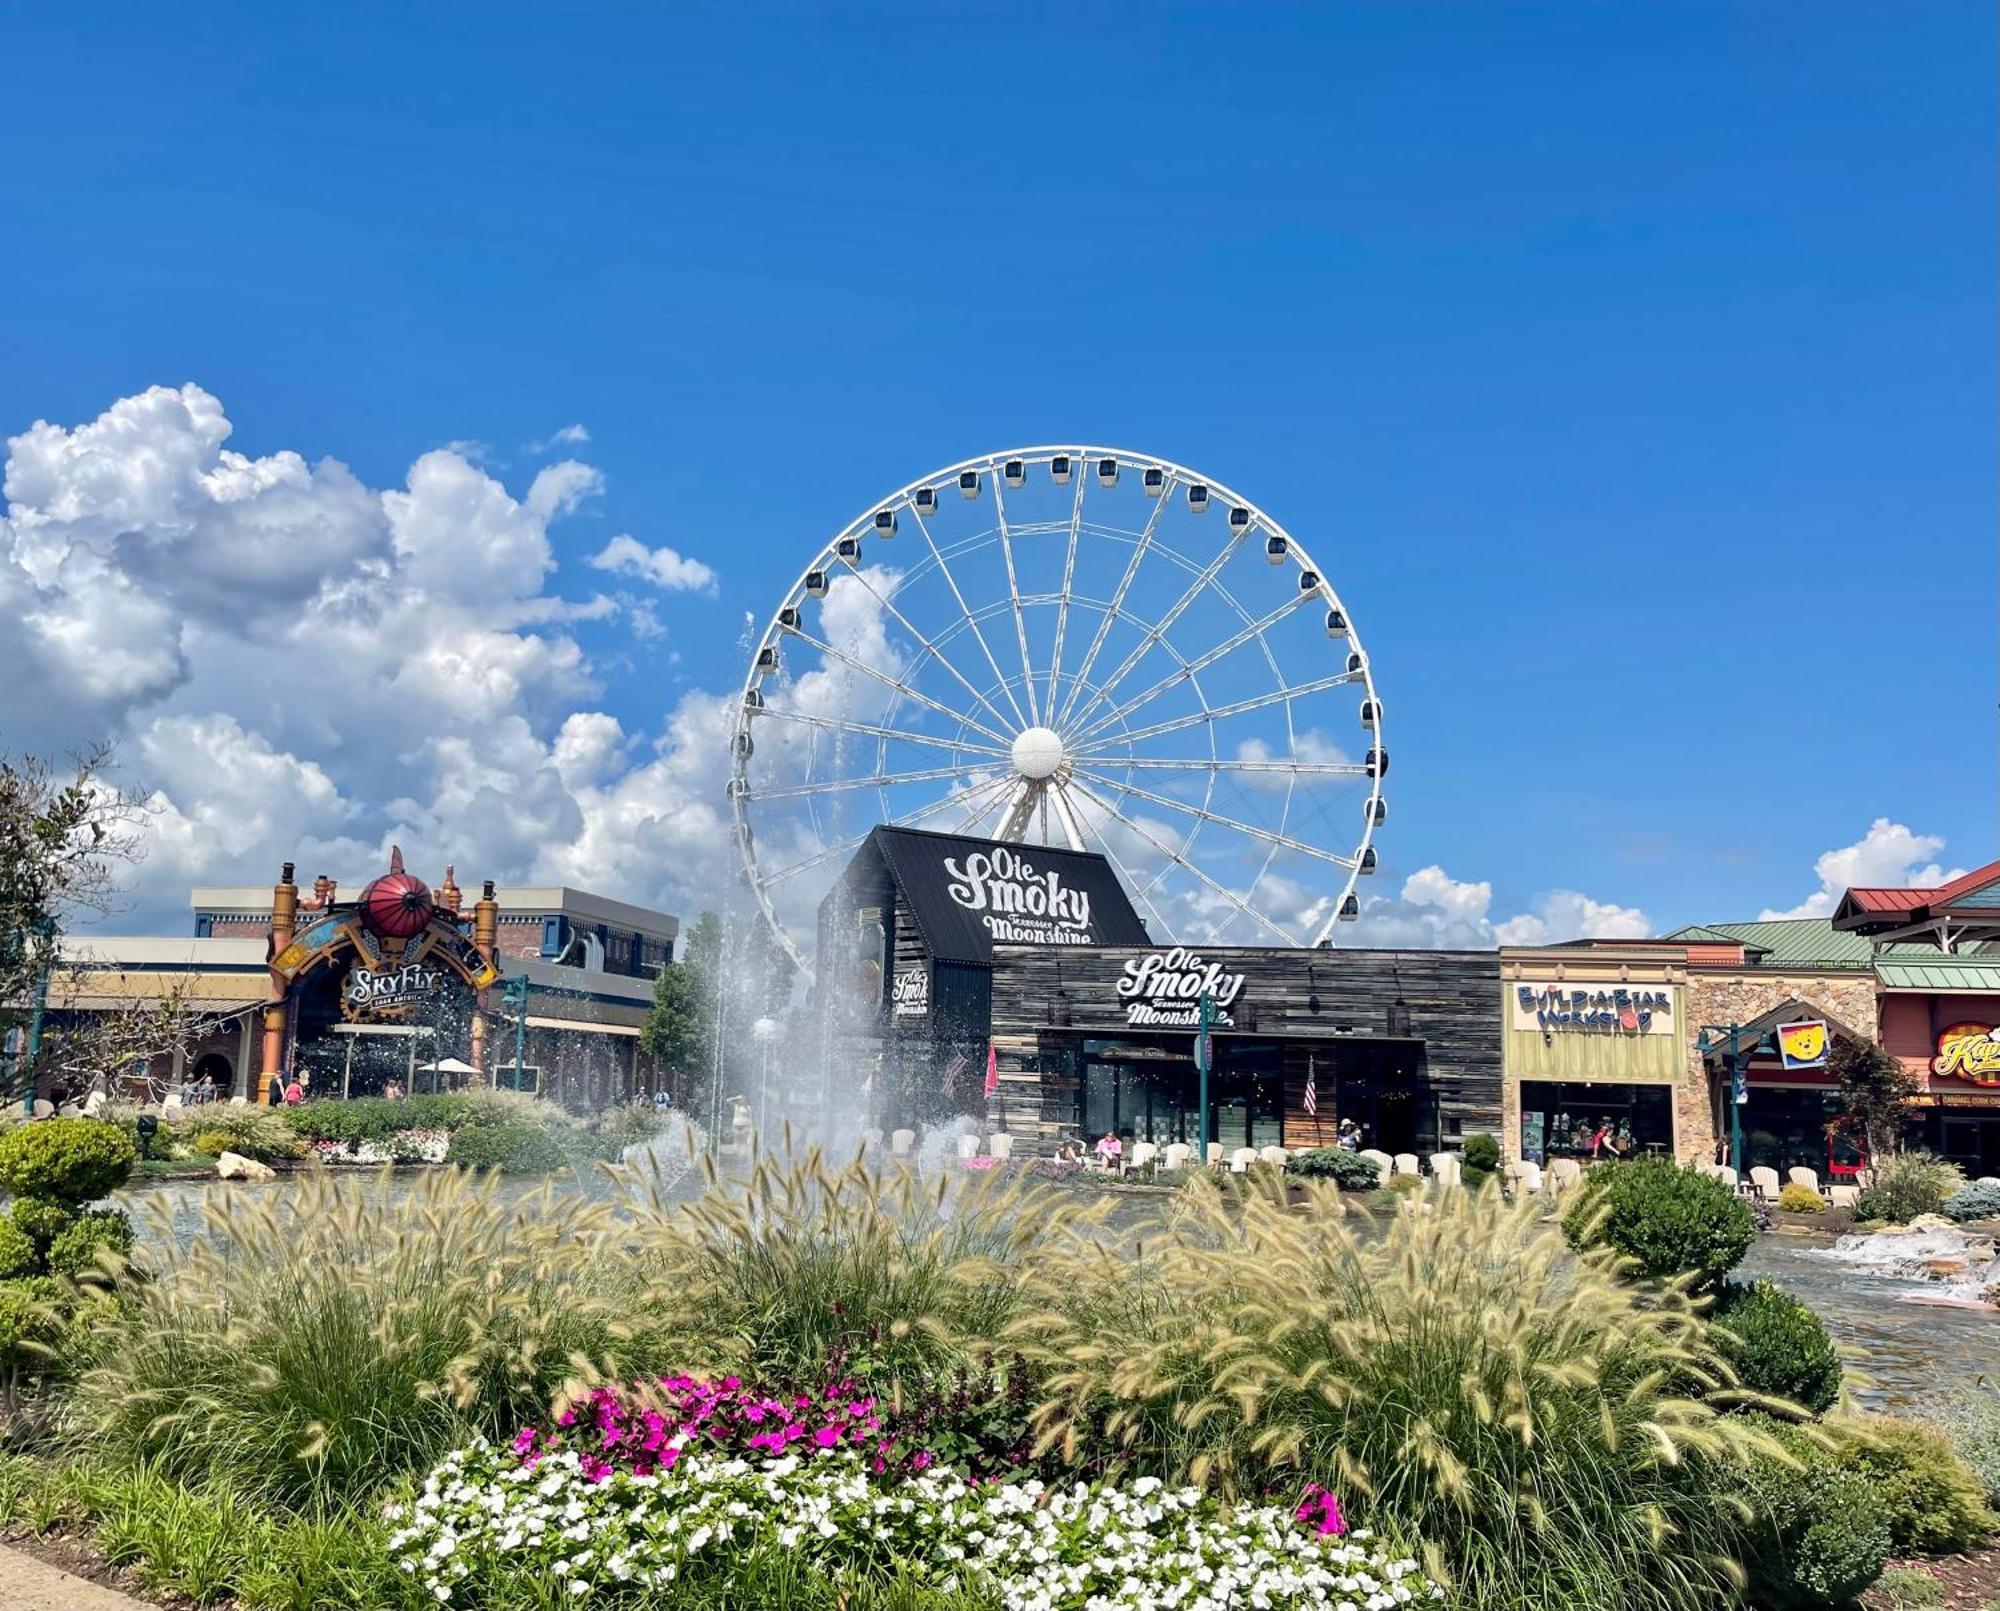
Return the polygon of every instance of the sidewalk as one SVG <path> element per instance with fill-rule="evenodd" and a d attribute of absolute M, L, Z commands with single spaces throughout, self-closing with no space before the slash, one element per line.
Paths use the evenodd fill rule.
<path fill-rule="evenodd" d="M 0 1607 L 7 1611 L 148 1611 L 145 1603 L 88 1581 L 17 1550 L 0 1546 Z"/>

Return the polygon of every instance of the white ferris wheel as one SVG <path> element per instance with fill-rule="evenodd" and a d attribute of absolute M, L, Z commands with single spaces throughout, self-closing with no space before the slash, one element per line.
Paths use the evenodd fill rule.
<path fill-rule="evenodd" d="M 814 555 L 754 641 L 733 732 L 728 800 L 749 883 L 782 948 L 805 967 L 817 900 L 876 823 L 1101 852 L 1118 873 L 1153 938 L 1177 943 L 1327 945 L 1338 921 L 1359 915 L 1356 879 L 1375 870 L 1374 832 L 1386 819 L 1381 698 L 1353 619 L 1326 572 L 1279 522 L 1222 482 L 1165 459 L 1098 446 L 1040 446 L 972 458 L 912 482 L 872 505 Z"/>

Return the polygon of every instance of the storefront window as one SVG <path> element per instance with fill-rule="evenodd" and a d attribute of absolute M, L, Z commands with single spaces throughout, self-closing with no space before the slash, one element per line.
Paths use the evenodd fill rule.
<path fill-rule="evenodd" d="M 1157 1040 L 1086 1040 L 1078 1109 L 1082 1134 L 1090 1138 L 1113 1132 L 1128 1140 L 1195 1143 L 1198 1129 L 1199 1077 L 1192 1056 L 1192 1037 L 1162 1037 Z M 1282 1144 L 1284 1091 L 1281 1048 L 1274 1043 L 1218 1041 L 1209 1095 L 1213 1138 L 1229 1148 Z"/>
<path fill-rule="evenodd" d="M 1556 1158 L 1574 1158 L 1584 1162 L 1613 1157 L 1671 1156 L 1673 1148 L 1672 1091 L 1665 1085 L 1524 1081 L 1521 1085 L 1521 1156 L 1529 1162 L 1545 1163 Z"/>
<path fill-rule="evenodd" d="M 1827 1127 L 1842 1111 L 1838 1093 L 1806 1089 L 1751 1086 L 1740 1113 L 1744 1152 L 1741 1169 L 1766 1165 L 1782 1173 L 1790 1167 L 1805 1166 L 1824 1174 L 1829 1170 Z"/>

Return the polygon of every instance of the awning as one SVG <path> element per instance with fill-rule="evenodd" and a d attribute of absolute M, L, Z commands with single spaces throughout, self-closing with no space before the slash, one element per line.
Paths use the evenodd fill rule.
<path fill-rule="evenodd" d="M 1894 991 L 1917 991 L 1942 994 L 2000 994 L 2000 962 L 1943 957 L 1933 960 L 1919 961 L 1880 959 L 1875 966 L 1882 988 Z"/>
<path fill-rule="evenodd" d="M 562 1030 L 637 1038 L 642 1034 L 642 1028 L 637 1026 L 585 1021 L 570 1019 L 528 1015 L 525 1020 L 527 1026 L 531 1028 Z"/>

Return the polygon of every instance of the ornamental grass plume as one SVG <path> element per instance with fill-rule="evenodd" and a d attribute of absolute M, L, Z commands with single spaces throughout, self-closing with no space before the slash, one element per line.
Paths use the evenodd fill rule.
<path fill-rule="evenodd" d="M 503 1438 L 544 1411 L 572 1378 L 647 1369 L 658 1363 L 632 1350 L 623 1276 L 629 1261 L 613 1217 L 575 1194 L 547 1190 L 503 1197 L 498 1180 L 438 1170 L 391 1197 L 384 1175 L 345 1179 L 316 1172 L 263 1199 L 212 1196 L 204 1206 L 204 1228 L 182 1247 L 164 1223 L 137 1258 L 143 1274 L 96 1367 L 80 1383 L 79 1406 L 101 1442 L 178 1480 L 222 1480 L 252 1498 L 289 1505 L 354 1501 L 405 1473 L 420 1472 L 473 1434 Z"/>
<path fill-rule="evenodd" d="M 1068 1193 L 1013 1172 L 922 1177 L 913 1170 L 831 1160 L 816 1147 L 793 1152 L 788 1131 L 778 1153 L 756 1155 L 744 1174 L 724 1178 L 704 1161 L 705 1190 L 693 1203 L 678 1200 L 641 1172 L 623 1171 L 638 1249 L 636 1263 L 652 1324 L 676 1341 L 675 1368 L 693 1372 L 737 1371 L 757 1381 L 812 1387 L 844 1375 L 893 1390 L 959 1370 L 1018 1314 L 1024 1275 L 1050 1242 L 1067 1239 L 1097 1217 Z"/>
<path fill-rule="evenodd" d="M 1028 1281 L 1036 1304 L 1002 1335 L 1049 1374 L 1036 1418 L 1041 1448 L 1080 1457 L 1095 1447 L 1116 1451 L 1112 1469 L 1251 1494 L 1317 1485 L 1338 1492 L 1359 1521 L 1423 1538 L 1433 1576 L 1450 1579 L 1465 1605 L 1634 1611 L 1707 1611 L 1732 1599 L 1743 1581 L 1736 1559 L 1747 1511 L 1723 1480 L 1749 1458 L 1782 1458 L 1765 1433 L 1702 1402 L 1731 1378 L 1691 1300 L 1676 1286 L 1640 1293 L 1618 1282 L 1607 1254 L 1575 1253 L 1534 1203 L 1510 1204 L 1495 1190 L 1445 1192 L 1403 1204 L 1377 1235 L 1328 1186 L 1313 1184 L 1295 1206 L 1274 1190 L 1226 1201 L 1199 1184 L 1137 1257 L 1073 1240 L 1046 1248 Z"/>

